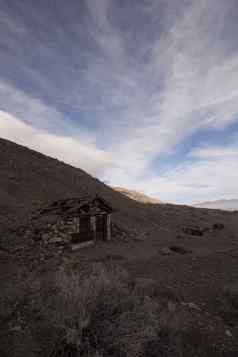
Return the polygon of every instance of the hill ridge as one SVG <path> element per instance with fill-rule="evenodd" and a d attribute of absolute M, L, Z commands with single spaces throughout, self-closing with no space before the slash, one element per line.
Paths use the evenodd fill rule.
<path fill-rule="evenodd" d="M 0 138 L 0 231 L 4 228 L 14 226 L 23 219 L 33 210 L 39 208 L 42 204 L 56 199 L 72 197 L 84 194 L 101 194 L 116 210 L 115 219 L 127 227 L 141 226 L 137 221 L 139 216 L 142 227 L 151 225 L 151 218 L 144 216 L 144 205 L 131 199 L 121 194 L 80 168 L 77 168 L 31 149 L 8 140 Z"/>

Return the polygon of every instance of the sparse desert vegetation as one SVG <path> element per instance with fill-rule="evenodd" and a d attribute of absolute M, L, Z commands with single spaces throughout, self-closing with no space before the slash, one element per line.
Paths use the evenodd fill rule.
<path fill-rule="evenodd" d="M 238 0 L 0 0 L 0 357 L 238 357 Z"/>
<path fill-rule="evenodd" d="M 94 179 L 82 171 L 12 143 L 1 140 L 0 165 L 2 174 L 0 178 L 0 222 L 0 273 L 1 294 L 0 299 L 0 355 L 4 357 L 76 357 L 80 356 L 109 357 L 138 357 L 236 357 L 238 350 L 238 322 L 237 289 L 238 269 L 237 212 L 227 212 L 164 204 L 143 204 L 130 199 Z M 32 212 L 45 201 L 97 192 L 102 196 L 116 209 L 112 216 L 112 240 L 108 242 L 99 242 L 93 246 L 79 251 L 69 252 L 44 244 L 37 235 L 28 237 L 23 234 L 25 225 L 29 224 Z"/>
<path fill-rule="evenodd" d="M 143 279 L 132 280 L 126 271 L 111 264 L 107 267 L 101 263 L 93 263 L 87 270 L 80 274 L 73 266 L 68 266 L 50 275 L 32 276 L 24 280 L 18 280 L 18 286 L 10 286 L 1 297 L 1 316 L 2 326 L 0 338 L 0 348 L 1 356 L 35 356 L 64 357 L 93 356 L 143 356 L 147 357 L 162 356 L 166 357 L 175 356 L 181 357 L 202 356 L 235 356 L 235 351 L 223 351 L 222 345 L 217 345 L 214 336 L 210 336 L 189 321 L 184 321 L 184 311 L 175 311 L 171 296 L 167 296 L 170 306 L 166 307 L 165 298 L 155 286 L 152 290 L 153 281 Z"/>

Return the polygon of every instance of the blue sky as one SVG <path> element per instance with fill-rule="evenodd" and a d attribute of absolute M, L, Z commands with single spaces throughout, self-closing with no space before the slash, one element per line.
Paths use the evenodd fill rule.
<path fill-rule="evenodd" d="M 237 0 L 171 0 L 70 0 L 66 1 L 0 0 L 0 136 L 17 142 L 84 169 L 108 183 L 142 191 L 169 202 L 192 203 L 223 198 L 238 198 L 238 122 L 238 5 Z"/>

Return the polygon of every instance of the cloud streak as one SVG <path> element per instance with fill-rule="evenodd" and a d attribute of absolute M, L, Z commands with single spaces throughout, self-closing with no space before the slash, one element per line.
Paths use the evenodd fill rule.
<path fill-rule="evenodd" d="M 183 162 L 176 165 L 171 169 L 164 172 L 159 175 L 155 175 L 152 170 L 147 172 L 143 177 L 139 177 L 137 180 L 133 177 L 125 175 L 118 169 L 115 182 L 116 185 L 123 184 L 132 189 L 136 189 L 149 194 L 160 199 L 165 202 L 176 202 L 182 204 L 196 203 L 200 200 L 215 200 L 221 198 L 231 199 L 236 197 L 238 177 L 238 147 L 236 142 L 227 147 L 222 146 L 218 147 L 202 147 L 198 148 L 184 158 Z"/>
<path fill-rule="evenodd" d="M 147 104 L 147 111 L 138 115 L 139 119 L 127 138 L 127 143 L 122 145 L 122 153 L 126 152 L 134 156 L 138 153 L 138 160 L 142 165 L 144 171 L 144 161 L 141 156 L 145 156 L 145 161 L 149 163 L 155 156 L 169 150 L 191 133 L 202 128 L 217 127 L 222 127 L 235 120 L 238 109 L 238 95 L 236 84 L 238 77 L 238 52 L 234 53 L 230 60 L 230 53 L 226 54 L 218 40 L 214 36 L 215 32 L 219 37 L 222 33 L 220 22 L 224 27 L 225 14 L 219 6 L 220 2 L 211 2 L 202 2 L 196 3 L 187 9 L 181 19 L 176 19 L 174 26 L 165 34 L 163 39 L 153 45 L 151 58 L 145 66 L 147 72 L 144 77 L 148 78 L 148 73 L 151 69 L 152 74 L 155 79 L 151 78 L 151 82 L 154 87 L 161 80 L 163 84 L 161 90 L 152 92 L 152 104 L 149 98 L 145 98 L 146 103 L 151 103 L 151 107 Z M 219 9 L 206 18 L 206 15 L 210 8 Z M 163 71 L 163 81 L 161 77 L 161 67 Z M 130 161 L 127 170 L 132 166 Z M 216 39 L 218 43 L 213 44 Z"/>
<path fill-rule="evenodd" d="M 90 0 L 79 2 L 72 0 L 67 5 L 61 0 L 56 8 L 52 3 L 49 7 L 45 0 L 34 5 L 29 1 L 10 7 L 5 1 L 0 0 L 2 15 L 0 49 L 4 49 L 0 64 L 4 71 L 0 75 L 0 106 L 6 129 L 6 115 L 9 122 L 16 124 L 17 130 L 11 124 L 6 135 L 32 145 L 28 129 L 37 137 L 38 147 L 45 152 L 90 170 L 112 184 L 129 187 L 158 195 L 161 199 L 179 202 L 201 201 L 227 195 L 238 195 L 237 189 L 233 183 L 236 178 L 235 173 L 236 144 L 227 150 L 222 143 L 212 142 L 213 138 L 202 134 L 211 131 L 219 136 L 222 132 L 233 143 L 233 134 L 228 128 L 238 122 L 238 40 L 236 36 L 238 9 L 236 0 L 225 2 L 221 0 L 181 1 L 168 2 L 163 0 L 135 1 Z M 178 155 L 184 142 L 196 135 L 201 138 L 198 143 L 190 141 L 186 154 Z M 230 182 L 231 191 L 218 180 L 211 182 L 212 171 Z M 78 160 L 69 150 L 80 147 Z M 162 164 L 167 160 L 173 162 L 173 170 Z M 65 152 L 56 151 L 60 139 Z M 231 183 L 225 175 L 223 170 L 231 173 Z M 93 157 L 88 169 L 87 157 Z"/>
<path fill-rule="evenodd" d="M 23 122 L 17 118 L 5 112 L 0 111 L 0 127 L 1 137 L 18 143 L 45 154 L 56 158 L 77 167 L 82 167 L 90 173 L 100 175 L 111 162 L 111 159 L 107 153 L 101 150 L 100 150 L 91 143 L 87 142 L 67 136 L 53 134 L 43 130 L 35 128 Z"/>

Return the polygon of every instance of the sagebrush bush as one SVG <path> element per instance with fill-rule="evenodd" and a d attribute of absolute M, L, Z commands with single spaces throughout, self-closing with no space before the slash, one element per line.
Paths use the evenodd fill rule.
<path fill-rule="evenodd" d="M 19 281 L 19 285 L 9 290 L 9 288 L 1 309 L 1 315 L 4 319 L 4 330 L 0 337 L 0 355 L 10 357 L 33 357 L 37 356 L 52 357 L 118 357 L 187 357 L 224 356 L 213 350 L 212 344 L 208 337 L 203 335 L 196 329 L 186 329 L 184 324 L 177 315 L 171 317 L 166 309 L 159 305 L 158 296 L 148 293 L 132 282 L 126 271 L 114 266 L 106 266 L 101 263 L 94 263 L 86 272 L 80 273 L 74 269 L 61 269 L 56 273 L 38 277 L 33 276 L 23 281 Z"/>
<path fill-rule="evenodd" d="M 62 311 L 57 316 L 55 325 L 61 326 L 65 332 L 65 340 L 69 343 L 73 344 L 77 347 L 79 354 L 98 353 L 105 355 L 125 355 L 136 356 L 142 354 L 145 342 L 149 339 L 155 337 L 159 325 L 157 316 L 158 314 L 158 304 L 146 296 L 139 295 L 137 290 L 132 285 L 127 275 L 124 271 L 116 269 L 110 270 L 106 270 L 104 266 L 100 264 L 94 264 L 91 273 L 88 277 L 82 279 L 75 273 L 68 274 L 61 272 L 57 277 L 57 284 L 59 291 L 57 299 L 58 306 L 57 311 Z"/>
<path fill-rule="evenodd" d="M 87 274 L 81 274 L 69 269 L 62 269 L 55 274 L 39 278 L 31 277 L 24 281 L 19 281 L 19 286 L 14 288 L 15 295 L 11 293 L 13 297 L 12 302 L 8 304 L 10 312 L 17 306 L 17 310 L 9 318 L 5 332 L 8 339 L 6 351 L 10 355 L 19 356 L 34 356 L 38 354 L 46 356 L 54 357 L 92 356 L 135 356 L 142 355 L 145 343 L 148 339 L 155 338 L 159 324 L 158 313 L 159 309 L 158 304 L 149 297 L 140 293 L 131 282 L 125 270 L 113 267 L 107 268 L 101 263 L 94 263 Z"/>

